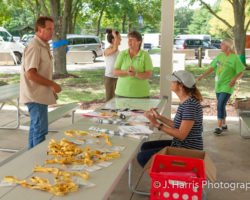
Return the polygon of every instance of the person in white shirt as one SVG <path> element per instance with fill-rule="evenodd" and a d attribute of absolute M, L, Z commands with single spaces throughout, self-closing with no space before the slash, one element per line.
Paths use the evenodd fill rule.
<path fill-rule="evenodd" d="M 117 30 L 107 29 L 106 31 L 107 35 L 107 39 L 110 44 L 110 46 L 109 47 L 105 49 L 104 54 L 106 66 L 105 71 L 104 82 L 106 94 L 106 101 L 107 101 L 111 99 L 115 96 L 115 91 L 117 80 L 117 76 L 116 78 L 113 74 L 114 65 L 117 57 L 119 53 L 118 47 L 120 44 L 121 38 L 120 34 Z"/>

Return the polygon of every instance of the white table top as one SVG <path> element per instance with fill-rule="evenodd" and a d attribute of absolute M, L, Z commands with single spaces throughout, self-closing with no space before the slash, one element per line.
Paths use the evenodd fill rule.
<path fill-rule="evenodd" d="M 20 88 L 19 84 L 12 84 L 8 85 L 0 86 L 0 102 L 4 102 L 6 100 L 17 98 L 19 98 L 19 89 L 20 91 L 19 86 Z"/>
<path fill-rule="evenodd" d="M 8 187 L 0 187 L 0 199 L 5 200 L 12 200 L 16 199 L 21 200 L 33 200 L 70 199 L 76 200 L 78 199 L 95 200 L 107 199 L 113 190 L 130 163 L 136 155 L 142 141 L 141 139 L 137 139 L 119 136 L 114 136 L 110 138 L 113 145 L 124 145 L 127 147 L 120 153 L 121 157 L 117 159 L 111 160 L 112 164 L 108 167 L 90 173 L 88 181 L 89 181 L 97 185 L 91 188 L 79 188 L 77 192 L 69 193 L 64 196 L 54 196 L 46 192 L 32 189 L 24 188 L 20 186 Z M 43 165 L 48 158 L 46 152 L 51 138 L 47 138 L 47 140 L 7 163 L 0 168 L 0 181 L 7 175 L 12 175 L 22 179 L 27 179 L 32 176 L 34 176 L 32 169 L 37 165 L 49 167 L 53 167 L 58 165 Z M 83 118 L 66 129 L 85 130 L 87 131 L 89 127 L 93 125 L 93 122 L 87 118 Z M 94 124 L 103 128 L 116 130 L 117 126 L 106 124 Z M 65 131 L 62 131 L 52 136 L 57 142 L 63 137 L 68 138 L 62 133 Z M 51 177 L 52 179 L 55 175 L 41 173 L 35 173 L 35 175 L 46 178 Z M 91 149 L 95 149 L 96 145 L 88 145 Z M 86 145 L 81 146 L 86 148 Z M 152 107 L 157 107 L 157 103 L 156 105 Z M 159 105 L 160 100 L 158 100 Z M 144 103 L 145 99 L 143 99 Z"/>

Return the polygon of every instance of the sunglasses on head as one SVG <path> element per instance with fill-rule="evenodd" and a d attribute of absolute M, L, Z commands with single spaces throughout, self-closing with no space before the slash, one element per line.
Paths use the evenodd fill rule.
<path fill-rule="evenodd" d="M 172 74 L 176 79 L 177 77 L 178 82 L 182 83 L 181 79 L 176 75 L 175 75 L 174 71 Z"/>

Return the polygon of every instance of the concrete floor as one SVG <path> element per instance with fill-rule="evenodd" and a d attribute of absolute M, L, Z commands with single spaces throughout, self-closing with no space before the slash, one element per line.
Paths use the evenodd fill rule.
<path fill-rule="evenodd" d="M 211 200 L 246 200 L 250 199 L 250 158 L 249 154 L 250 150 L 250 140 L 241 138 L 238 129 L 238 122 L 237 118 L 228 121 L 229 130 L 219 137 L 214 135 L 213 131 L 216 126 L 216 120 L 204 117 L 204 145 L 205 149 L 215 164 L 217 169 L 217 180 L 215 184 L 205 187 L 206 195 L 206 199 Z M 27 131 L 18 129 L 16 130 L 6 130 L 0 129 L 0 148 L 21 149 L 27 147 L 28 133 Z M 108 200 L 134 200 L 149 199 L 149 197 L 132 193 L 128 187 L 128 171 L 127 170 Z M 138 165 L 136 161 L 134 161 L 134 172 L 133 183 L 138 190 L 150 191 L 151 179 L 147 173 L 142 173 L 142 169 Z M 4 110 L 0 112 L 0 125 L 11 125 L 15 115 L 14 110 Z M 70 125 L 71 118 L 63 118 L 51 124 L 49 128 L 59 130 Z M 152 135 L 152 139 L 163 139 L 170 138 L 165 134 L 157 133 Z M 12 155 L 14 153 L 9 153 L 0 151 L 0 162 Z M 82 117 L 81 114 L 76 114 L 76 120 Z M 52 135 L 55 133 L 50 133 L 48 134 Z M 21 120 L 25 121 L 27 118 Z"/>

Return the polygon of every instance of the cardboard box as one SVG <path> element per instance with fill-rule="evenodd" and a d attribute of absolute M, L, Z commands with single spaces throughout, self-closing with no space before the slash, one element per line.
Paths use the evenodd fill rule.
<path fill-rule="evenodd" d="M 241 109 L 250 110 L 250 98 L 236 98 L 235 103 L 235 109 Z"/>
<path fill-rule="evenodd" d="M 195 150 L 187 149 L 183 148 L 169 147 L 165 147 L 156 154 L 167 155 L 169 155 L 183 157 L 195 158 L 204 160 L 206 176 L 211 182 L 215 182 L 216 180 L 216 168 L 213 162 L 205 151 Z M 149 170 L 151 166 L 153 160 L 153 156 L 147 163 L 144 168 L 144 170 Z"/>

